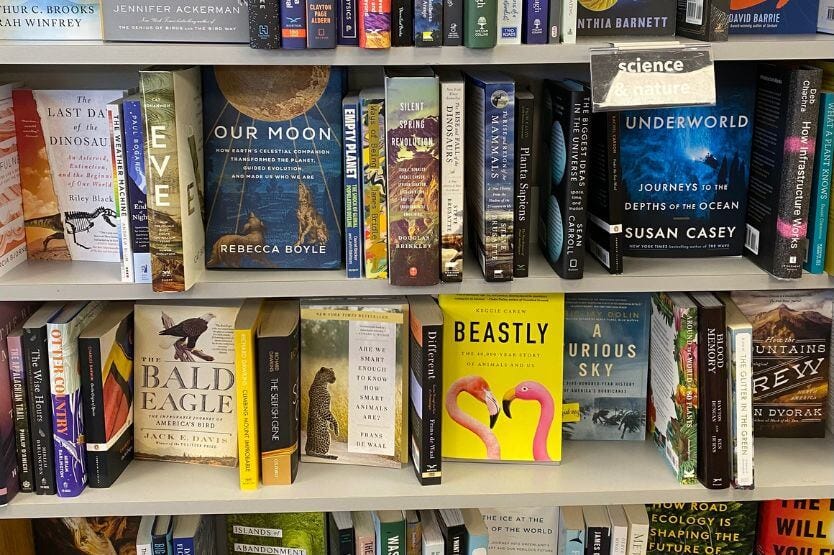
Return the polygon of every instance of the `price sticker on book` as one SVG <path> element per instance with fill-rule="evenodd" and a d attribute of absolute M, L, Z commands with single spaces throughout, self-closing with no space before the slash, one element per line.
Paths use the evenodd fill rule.
<path fill-rule="evenodd" d="M 610 47 L 591 50 L 590 61 L 593 111 L 598 112 L 634 109 L 680 106 L 714 105 L 716 101 L 715 73 L 710 45 L 682 45 L 676 42 L 660 43 L 644 43 L 614 44 Z"/>

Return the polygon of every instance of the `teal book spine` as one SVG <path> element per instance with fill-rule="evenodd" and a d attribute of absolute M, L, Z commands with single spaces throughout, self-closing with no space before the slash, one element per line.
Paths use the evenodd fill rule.
<path fill-rule="evenodd" d="M 808 224 L 808 250 L 804 267 L 809 273 L 822 274 L 825 258 L 831 188 L 832 184 L 832 170 L 834 166 L 834 92 L 823 92 L 821 96 L 821 106 L 816 149 L 817 155 L 815 163 L 812 194 Z"/>

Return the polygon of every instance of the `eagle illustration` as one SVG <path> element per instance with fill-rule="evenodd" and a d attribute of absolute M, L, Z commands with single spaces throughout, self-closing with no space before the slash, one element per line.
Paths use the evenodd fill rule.
<path fill-rule="evenodd" d="M 215 318 L 215 314 L 207 313 L 197 318 L 188 318 L 177 324 L 168 327 L 159 332 L 159 335 L 173 336 L 178 338 L 178 343 L 183 340 L 187 340 L 186 346 L 188 350 L 192 350 L 196 347 L 196 343 L 200 336 L 208 329 L 208 325 L 211 320 Z"/>

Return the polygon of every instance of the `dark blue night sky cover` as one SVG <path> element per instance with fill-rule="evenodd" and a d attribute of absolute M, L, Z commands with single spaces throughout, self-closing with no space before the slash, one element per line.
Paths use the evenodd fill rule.
<path fill-rule="evenodd" d="M 819 5 L 818 0 L 732 0 L 731 4 L 730 27 L 730 34 L 756 33 L 769 34 L 795 34 L 816 33 Z"/>

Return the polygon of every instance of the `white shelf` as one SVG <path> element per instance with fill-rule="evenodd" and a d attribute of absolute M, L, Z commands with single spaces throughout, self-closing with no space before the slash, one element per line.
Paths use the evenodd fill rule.
<path fill-rule="evenodd" d="M 0 518 L 19 518 L 71 516 L 269 512 L 523 506 L 751 500 L 834 497 L 834 468 L 829 464 L 834 442 L 830 440 L 756 440 L 756 490 L 744 491 L 731 489 L 710 491 L 700 486 L 679 486 L 659 453 L 650 442 L 566 442 L 562 466 L 473 463 L 446 463 L 442 486 L 419 486 L 411 467 L 395 470 L 377 468 L 303 463 L 295 485 L 263 487 L 253 493 L 239 491 L 237 469 L 140 461 L 133 462 L 111 489 L 87 489 L 74 500 L 20 493 L 0 514 Z"/>
<path fill-rule="evenodd" d="M 355 66 L 372 65 L 456 65 L 582 63 L 588 63 L 590 49 L 609 45 L 605 39 L 584 39 L 573 45 L 502 45 L 492 49 L 469 49 L 462 47 L 421 48 L 409 47 L 374 51 L 352 47 L 343 47 L 327 50 L 253 50 L 246 45 L 210 44 L 126 43 L 92 41 L 0 41 L 0 64 L 21 65 L 39 64 L 58 65 L 138 65 L 157 64 L 242 65 L 247 64 L 270 65 L 275 64 L 304 65 L 317 64 Z M 815 34 L 811 35 L 783 35 L 737 36 L 726 42 L 712 44 L 715 60 L 817 59 L 831 58 L 834 51 L 834 35 Z M 647 39 L 614 38 L 619 42 Z M 676 38 L 682 42 L 696 42 L 687 39 Z"/>

